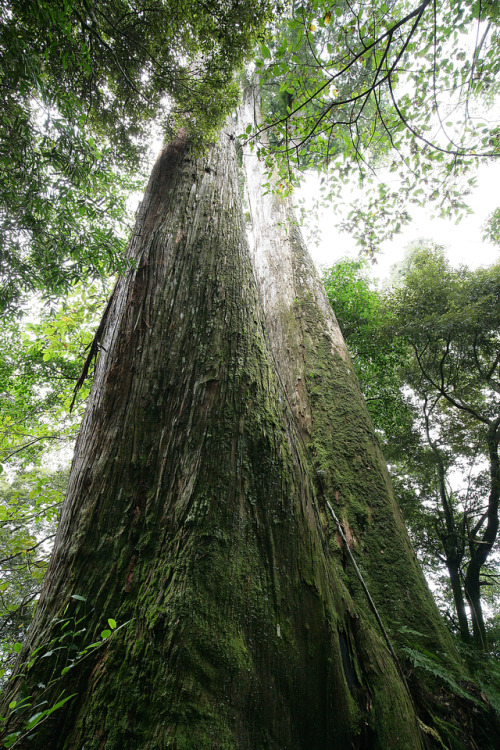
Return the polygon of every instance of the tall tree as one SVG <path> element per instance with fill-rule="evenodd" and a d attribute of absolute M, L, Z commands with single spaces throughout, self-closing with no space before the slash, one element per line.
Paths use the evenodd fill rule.
<path fill-rule="evenodd" d="M 33 624 L 19 659 L 26 664 L 6 700 L 13 705 L 5 732 L 18 747 L 183 748 L 425 747 L 424 736 L 439 744 L 437 729 L 444 716 L 457 743 L 486 746 L 496 731 L 485 706 L 459 727 L 447 707 L 429 697 L 447 668 L 450 703 L 468 700 L 454 680 L 465 675 L 408 544 L 344 343 L 295 226 L 287 224 L 290 206 L 270 196 L 275 218 L 264 201 L 251 207 L 261 214 L 263 237 L 279 235 L 276 273 L 286 275 L 282 292 L 271 269 L 259 279 L 263 314 L 247 245 L 232 132 L 225 131 L 207 155 L 197 157 L 181 137 L 165 148 L 153 171 L 129 249 L 133 267 L 116 285 L 98 335 L 101 349 L 92 391 L 77 446 L 55 548 Z M 421 649 L 438 648 L 441 665 L 431 680 L 414 675 L 412 697 L 379 615 L 367 607 L 364 588 L 350 566 L 349 552 L 358 551 L 363 576 L 396 643 L 403 647 L 419 624 Z M 274 261 L 261 244 L 261 260 Z M 334 525 L 333 505 L 342 521 Z"/>
<path fill-rule="evenodd" d="M 500 440 L 498 406 L 498 339 L 500 286 L 498 265 L 471 272 L 466 266 L 455 270 L 446 259 L 443 250 L 428 243 L 416 244 L 393 276 L 393 285 L 382 293 L 371 289 L 360 263 L 342 262 L 326 276 L 331 301 L 336 307 L 347 338 L 352 347 L 374 421 L 384 435 L 388 455 L 400 489 L 400 494 L 421 550 L 435 566 L 437 558 L 447 566 L 460 632 L 465 641 L 470 640 L 466 601 L 470 608 L 475 644 L 486 650 L 486 634 L 481 602 L 481 590 L 495 578 L 487 569 L 498 531 L 498 444 Z"/>
<path fill-rule="evenodd" d="M 226 129 L 204 154 L 181 129 L 156 163 L 130 243 L 127 270 L 117 283 L 89 354 L 99 353 L 94 383 L 78 442 L 56 543 L 35 618 L 5 701 L 10 709 L 4 733 L 12 746 L 42 748 L 283 748 L 423 748 L 426 744 L 443 745 L 438 733 L 456 744 L 487 747 L 499 733 L 480 696 L 470 698 L 457 681 L 467 677 L 409 546 L 347 352 L 286 202 L 251 191 L 251 209 L 255 217 L 257 286 L 248 249 L 238 184 L 233 132 Z M 400 658 L 411 648 L 440 651 L 430 670 L 414 672 L 408 685 Z M 256 181 L 262 182 L 262 164 L 256 163 Z"/>
<path fill-rule="evenodd" d="M 443 544 L 453 586 L 459 592 L 460 549 L 467 545 L 468 550 L 464 581 L 464 591 L 470 607 L 475 640 L 482 648 L 486 648 L 486 636 L 481 604 L 481 573 L 497 537 L 499 523 L 500 477 L 499 448 L 500 436 L 498 327 L 500 320 L 500 275 L 498 266 L 473 272 L 465 268 L 454 271 L 439 250 L 433 253 L 423 247 L 411 256 L 401 284 L 396 287 L 393 297 L 395 317 L 399 321 L 398 330 L 410 343 L 414 367 L 408 370 L 407 380 L 422 401 L 425 434 L 436 461 L 439 477 L 439 489 L 446 530 L 443 536 Z M 460 438 L 464 442 L 461 454 L 466 456 L 469 445 L 475 446 L 475 460 L 482 458 L 487 462 L 488 478 L 483 489 L 480 503 L 465 504 L 462 521 L 464 541 L 460 542 L 460 526 L 453 514 L 453 501 L 444 485 L 448 461 L 446 445 L 453 451 L 456 445 L 460 454 Z"/>
<path fill-rule="evenodd" d="M 83 596 L 99 615 L 132 622 L 105 645 L 99 658 L 78 663 L 65 677 L 77 691 L 71 709 L 54 713 L 37 734 L 38 747 L 56 747 L 62 732 L 66 746 L 152 747 L 169 742 L 181 747 L 287 745 L 298 747 L 331 745 L 340 734 L 345 745 L 353 733 L 352 717 L 360 712 L 348 689 L 358 692 L 366 681 L 374 693 L 385 693 L 385 680 L 392 682 L 389 701 L 376 709 L 392 743 L 405 735 L 408 748 L 421 746 L 412 708 L 388 655 L 368 622 L 361 628 L 349 614 L 347 595 L 324 560 L 324 536 L 305 459 L 272 365 L 247 248 L 236 173 L 236 160 L 226 132 L 223 143 L 206 158 L 195 160 L 181 139 L 167 148 L 155 167 L 130 250 L 138 266 L 118 284 L 108 310 L 93 394 L 77 446 L 68 498 L 45 587 L 25 653 L 52 639 L 73 595 Z M 36 661 L 26 675 L 30 704 L 60 691 L 62 685 L 49 682 L 67 663 L 54 655 Z M 379 668 L 357 666 L 360 648 L 378 653 Z M 339 628 L 343 634 L 347 676 L 343 672 Z M 103 626 L 91 618 L 92 641 Z M 38 683 L 51 686 L 34 697 Z M 334 730 L 333 717 L 346 717 Z"/>

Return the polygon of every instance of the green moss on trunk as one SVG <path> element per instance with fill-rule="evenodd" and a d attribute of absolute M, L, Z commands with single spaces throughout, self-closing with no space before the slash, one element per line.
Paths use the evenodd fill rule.
<path fill-rule="evenodd" d="M 237 167 L 232 141 L 225 132 L 206 156 L 195 159 L 181 140 L 166 148 L 154 169 L 129 250 L 136 265 L 117 284 L 109 311 L 93 388 L 75 454 L 68 495 L 37 614 L 21 659 L 60 632 L 54 619 L 82 604 L 73 595 L 87 598 L 85 643 L 96 640 L 109 617 L 127 625 L 60 679 L 66 648 L 38 660 L 14 684 L 7 700 L 22 692 L 53 705 L 62 689 L 76 696 L 37 728 L 32 739 L 21 739 L 17 747 L 71 750 L 236 750 L 385 749 L 418 750 L 424 746 L 411 701 L 369 613 L 332 555 L 307 459 L 276 370 L 250 262 L 237 181 Z M 23 714 L 13 716 L 7 731 L 22 727 Z"/>

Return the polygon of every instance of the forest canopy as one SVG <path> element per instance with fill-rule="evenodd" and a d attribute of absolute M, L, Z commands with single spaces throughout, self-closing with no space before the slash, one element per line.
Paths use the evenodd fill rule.
<path fill-rule="evenodd" d="M 239 88 L 233 76 L 251 50 L 269 10 L 268 2 L 157 2 L 133 4 L 117 1 L 93 3 L 82 0 L 45 0 L 10 2 L 3 0 L 0 6 L 0 83 L 3 95 L 0 123 L 0 228 L 0 305 L 8 310 L 25 290 L 59 294 L 84 276 L 99 277 L 120 270 L 131 223 L 125 206 L 128 193 L 143 186 L 146 152 L 153 119 L 171 132 L 182 126 L 199 140 L 208 142 L 238 102 Z"/>
<path fill-rule="evenodd" d="M 246 136 L 248 143 L 269 159 L 269 170 L 280 170 L 282 191 L 293 190 L 307 169 L 322 172 L 321 201 L 335 205 L 353 171 L 362 186 L 364 199 L 353 204 L 344 228 L 353 233 L 363 251 L 374 253 L 381 238 L 396 231 L 410 219 L 409 205 L 433 202 L 441 213 L 457 215 L 466 210 L 464 201 L 478 161 L 497 157 L 500 151 L 499 119 L 495 107 L 499 76 L 498 2 L 336 3 L 209 2 L 93 3 L 80 0 L 21 2 L 2 1 L 0 34 L 1 82 L 4 97 L 0 122 L 0 218 L 2 230 L 0 303 L 7 309 L 25 290 L 61 291 L 84 274 L 99 276 L 120 269 L 129 226 L 125 198 L 137 183 L 153 120 L 169 135 L 183 127 L 201 143 L 208 143 L 237 103 L 239 87 L 236 74 L 257 49 L 252 68 L 258 73 L 263 94 L 264 122 Z"/>

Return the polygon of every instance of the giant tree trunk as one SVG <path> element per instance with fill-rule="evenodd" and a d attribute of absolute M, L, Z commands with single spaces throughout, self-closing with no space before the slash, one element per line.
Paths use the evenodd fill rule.
<path fill-rule="evenodd" d="M 418 749 L 424 747 L 413 704 L 378 628 L 343 561 L 343 552 L 332 535 L 296 422 L 306 437 L 313 417 L 301 411 L 298 387 L 292 416 L 285 391 L 293 380 L 291 366 L 271 350 L 247 247 L 233 142 L 226 132 L 206 156 L 195 158 L 182 138 L 165 149 L 154 168 L 129 250 L 135 266 L 119 281 L 107 310 L 95 378 L 72 467 L 69 490 L 42 596 L 20 660 L 42 647 L 12 686 L 6 701 L 29 695 L 32 705 L 46 699 L 51 707 L 63 696 L 75 696 L 18 741 L 17 747 L 74 750 L 205 750 Z M 387 579 L 385 615 L 400 617 L 414 603 L 434 613 L 392 504 L 370 493 L 370 511 L 360 504 L 360 528 L 380 524 L 378 534 L 368 531 L 365 547 L 371 583 L 381 582 L 396 562 L 398 574 Z M 375 448 L 368 456 L 354 448 L 374 441 L 358 413 L 346 408 L 342 398 L 360 399 L 356 384 L 345 384 L 336 395 L 333 418 L 341 431 L 334 456 L 345 454 L 345 461 L 331 470 L 343 492 L 342 474 L 351 463 L 384 477 Z M 72 640 L 97 641 L 109 617 L 127 624 L 63 675 Z M 320 320 L 314 317 L 308 346 L 331 349 L 331 340 L 319 330 Z M 21 731 L 32 710 L 12 713 L 7 731 Z M 85 621 L 76 627 L 68 619 L 82 603 L 86 599 Z M 443 631 L 433 619 L 427 633 L 447 645 Z M 343 518 L 352 545 L 359 545 L 353 521 Z M 328 466 L 327 447 L 317 443 L 323 465 Z M 87 627 L 86 632 L 66 639 L 66 632 Z"/>
<path fill-rule="evenodd" d="M 421 740 L 413 708 L 385 646 L 362 610 L 356 606 L 330 563 L 327 542 L 301 446 L 270 353 L 247 246 L 232 143 L 225 132 L 206 158 L 194 159 L 181 139 L 167 148 L 157 162 L 139 216 L 130 251 L 136 266 L 117 286 L 108 310 L 95 380 L 76 449 L 69 490 L 42 596 L 23 655 L 50 641 L 58 632 L 54 619 L 72 614 L 73 594 L 87 599 L 89 639 L 96 639 L 109 618 L 130 623 L 48 689 L 36 689 L 58 675 L 66 662 L 65 648 L 37 661 L 27 673 L 25 691 L 52 704 L 63 688 L 76 696 L 40 726 L 29 748 L 244 748 L 421 748 Z"/>

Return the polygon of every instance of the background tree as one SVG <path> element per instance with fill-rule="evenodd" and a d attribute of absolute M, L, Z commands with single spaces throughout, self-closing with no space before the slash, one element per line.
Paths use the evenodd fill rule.
<path fill-rule="evenodd" d="M 469 633 L 464 596 L 469 604 L 475 642 L 486 649 L 486 636 L 481 604 L 481 588 L 495 582 L 496 576 L 487 563 L 498 531 L 498 444 L 499 440 L 498 383 L 500 300 L 499 266 L 472 272 L 465 268 L 454 270 L 446 260 L 441 249 L 423 245 L 413 250 L 393 280 L 393 286 L 382 294 L 372 290 L 359 264 L 342 263 L 327 275 L 327 288 L 353 350 L 362 381 L 369 384 L 366 390 L 368 405 L 375 423 L 383 432 L 392 469 L 399 477 L 399 486 L 420 547 L 433 557 L 437 556 L 447 565 L 461 636 L 468 641 Z M 395 397 L 388 407 L 386 395 L 388 381 Z M 337 283 L 341 276 L 347 284 L 339 294 Z M 360 315 L 355 312 L 356 304 L 363 310 Z M 356 320 L 361 322 L 352 333 Z M 386 349 L 390 355 L 383 361 Z"/>

